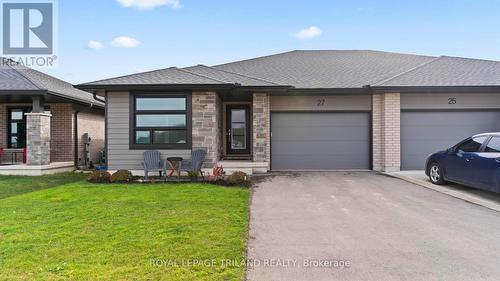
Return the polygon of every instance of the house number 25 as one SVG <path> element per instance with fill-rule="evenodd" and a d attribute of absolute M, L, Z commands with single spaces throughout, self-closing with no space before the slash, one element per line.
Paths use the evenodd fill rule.
<path fill-rule="evenodd" d="M 326 102 L 326 99 L 318 99 L 317 102 L 317 106 L 324 106 Z"/>
<path fill-rule="evenodd" d="M 452 105 L 457 104 L 457 98 L 453 97 L 452 98 L 448 98 L 448 104 Z"/>

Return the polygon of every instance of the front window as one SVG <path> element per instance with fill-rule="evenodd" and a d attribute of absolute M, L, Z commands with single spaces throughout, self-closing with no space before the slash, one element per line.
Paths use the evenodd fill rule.
<path fill-rule="evenodd" d="M 161 148 L 189 148 L 190 143 L 189 134 L 190 120 L 188 116 L 189 108 L 189 104 L 187 95 L 158 95 L 137 95 L 133 96 L 133 139 L 133 146 L 140 148 L 154 147 Z"/>

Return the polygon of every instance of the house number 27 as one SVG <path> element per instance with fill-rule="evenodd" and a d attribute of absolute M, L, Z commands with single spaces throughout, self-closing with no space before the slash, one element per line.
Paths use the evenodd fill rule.
<path fill-rule="evenodd" d="M 317 106 L 324 106 L 326 102 L 326 99 L 318 99 L 317 102 Z"/>

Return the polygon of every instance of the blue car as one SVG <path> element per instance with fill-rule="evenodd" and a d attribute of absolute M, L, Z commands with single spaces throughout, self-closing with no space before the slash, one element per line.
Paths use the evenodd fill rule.
<path fill-rule="evenodd" d="M 500 133 L 486 133 L 470 137 L 449 149 L 435 153 L 428 157 L 426 164 L 426 174 L 430 179 L 432 183 L 439 185 L 444 184 L 448 181 L 457 183 L 493 192 L 500 192 Z"/>

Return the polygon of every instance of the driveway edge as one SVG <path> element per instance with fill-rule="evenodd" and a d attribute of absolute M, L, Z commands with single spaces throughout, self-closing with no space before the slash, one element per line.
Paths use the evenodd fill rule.
<path fill-rule="evenodd" d="M 435 185 L 431 183 L 409 177 L 400 174 L 394 173 L 389 173 L 385 172 L 384 175 L 399 179 L 423 187 L 457 198 L 468 202 L 477 205 L 499 212 L 500 212 L 500 207 L 498 204 L 492 203 L 488 201 L 474 196 L 468 195 L 448 187 Z"/>

